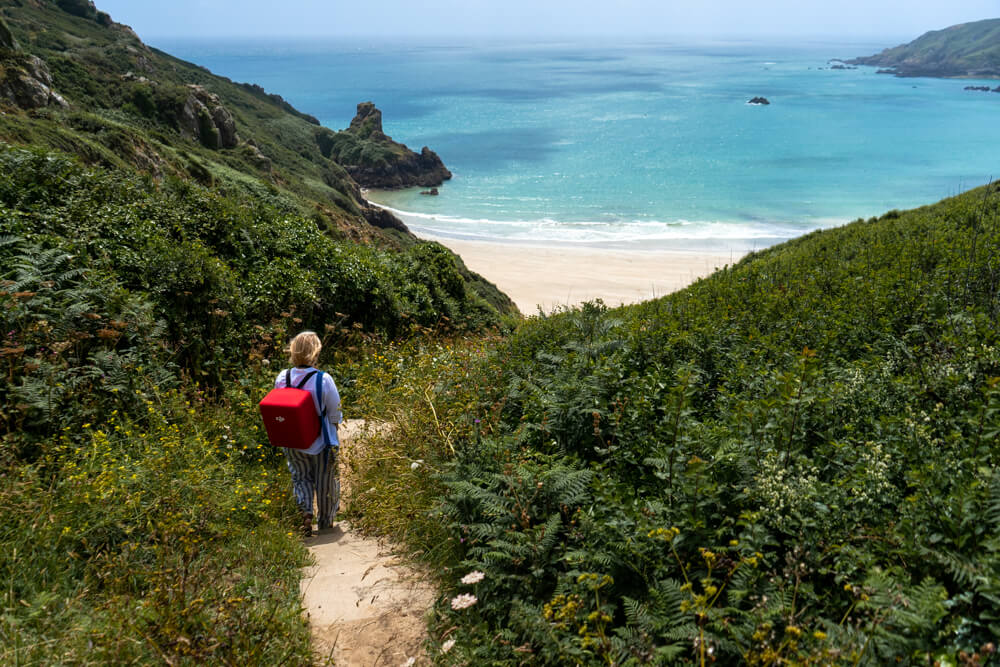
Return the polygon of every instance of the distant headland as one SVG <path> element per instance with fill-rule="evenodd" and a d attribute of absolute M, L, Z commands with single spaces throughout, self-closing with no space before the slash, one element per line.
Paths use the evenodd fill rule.
<path fill-rule="evenodd" d="M 887 49 L 878 54 L 846 61 L 850 65 L 863 65 L 880 67 L 879 73 L 890 73 L 900 77 L 977 78 L 1000 78 L 1000 19 L 990 19 L 956 25 L 941 30 L 928 32 L 910 43 Z"/>

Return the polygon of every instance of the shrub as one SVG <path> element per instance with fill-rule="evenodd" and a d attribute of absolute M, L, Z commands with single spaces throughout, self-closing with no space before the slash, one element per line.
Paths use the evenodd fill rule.
<path fill-rule="evenodd" d="M 752 255 L 675 295 L 612 311 L 598 304 L 528 320 L 455 383 L 435 382 L 433 423 L 406 414 L 397 421 L 423 425 L 415 436 L 426 467 L 439 472 L 408 497 L 423 498 L 424 520 L 406 532 L 417 545 L 436 540 L 443 593 L 432 624 L 436 659 L 445 664 L 671 663 L 836 664 L 988 660 L 999 628 L 996 582 L 1000 580 L 1000 489 L 995 450 L 1000 428 L 1000 357 L 996 319 L 1000 309 L 1000 195 L 986 187 L 930 207 L 814 234 Z M 376 478 L 383 503 L 412 472 L 401 466 L 359 467 L 362 488 Z M 394 379 L 398 386 L 429 386 L 423 372 Z M 484 574 L 473 587 L 459 579 L 471 570 Z M 443 489 L 440 500 L 427 503 L 427 489 Z"/>

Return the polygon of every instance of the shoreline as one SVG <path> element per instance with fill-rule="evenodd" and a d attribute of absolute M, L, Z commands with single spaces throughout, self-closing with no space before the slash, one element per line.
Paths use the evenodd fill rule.
<path fill-rule="evenodd" d="M 495 241 L 458 239 L 415 232 L 411 227 L 411 232 L 420 239 L 439 243 L 459 255 L 468 268 L 494 284 L 512 299 L 522 313 L 528 316 L 562 307 L 570 307 L 598 299 L 612 307 L 656 298 L 681 289 L 727 265 L 733 265 L 750 252 L 715 252 L 684 249 L 608 249 Z M 394 213 L 410 228 L 412 221 L 404 214 Z"/>

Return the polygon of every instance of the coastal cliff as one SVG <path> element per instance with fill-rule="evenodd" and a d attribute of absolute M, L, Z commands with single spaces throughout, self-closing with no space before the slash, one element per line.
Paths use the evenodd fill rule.
<path fill-rule="evenodd" d="M 362 102 L 357 105 L 357 114 L 347 129 L 334 133 L 324 128 L 316 131 L 317 141 L 324 155 L 343 165 L 352 178 L 364 187 L 385 188 L 389 189 L 415 186 L 426 187 L 438 186 L 453 176 L 435 152 L 424 146 L 419 154 L 402 144 L 394 141 L 384 133 L 382 125 L 382 112 L 371 102 Z"/>
<path fill-rule="evenodd" d="M 878 67 L 899 77 L 984 78 L 1000 78 L 1000 19 L 990 19 L 955 25 L 941 30 L 928 32 L 910 43 L 890 48 L 871 56 L 856 58 L 845 62 L 854 65 L 864 65 Z"/>
<path fill-rule="evenodd" d="M 383 135 L 379 110 L 363 103 L 350 129 L 340 133 L 321 127 L 317 119 L 254 84 L 238 83 L 146 45 L 130 27 L 116 22 L 88 0 L 23 0 L 0 5 L 0 142 L 70 154 L 89 166 L 148 176 L 158 182 L 176 179 L 251 203 L 259 201 L 276 204 L 311 221 L 319 231 L 337 241 L 358 243 L 392 251 L 405 251 L 422 243 L 391 213 L 370 205 L 362 195 L 361 186 L 437 185 L 451 175 L 430 148 L 416 154 Z M 468 273 L 470 286 L 479 297 L 513 310 L 513 304 L 482 278 Z M 327 137 L 342 136 L 362 147 L 355 159 L 345 160 L 325 142 Z"/>

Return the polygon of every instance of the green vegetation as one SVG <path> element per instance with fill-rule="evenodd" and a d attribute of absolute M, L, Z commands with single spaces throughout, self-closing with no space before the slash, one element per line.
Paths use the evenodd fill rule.
<path fill-rule="evenodd" d="M 1000 19 L 990 19 L 957 25 L 941 30 L 928 32 L 910 43 L 887 49 L 876 55 L 853 59 L 850 63 L 888 68 L 892 68 L 898 76 L 963 77 L 1000 77 Z"/>
<path fill-rule="evenodd" d="M 430 655 L 441 664 L 777 664 L 994 663 L 1000 617 L 1000 190 L 993 185 L 929 206 L 814 234 L 755 254 L 676 294 L 613 311 L 598 303 L 520 322 L 499 333 L 511 302 L 441 246 L 418 242 L 368 209 L 335 153 L 336 136 L 261 89 L 232 83 L 146 47 L 86 2 L 23 0 L 1 9 L 0 85 L 10 72 L 45 76 L 27 55 L 44 57 L 54 87 L 71 105 L 5 106 L 0 124 L 0 254 L 0 547 L 0 663 L 308 664 L 311 657 L 298 597 L 299 568 L 305 563 L 281 456 L 264 443 L 254 405 L 271 383 L 289 333 L 313 327 L 325 338 L 323 366 L 335 372 L 349 415 L 386 421 L 346 463 L 353 483 L 352 522 L 395 537 L 441 572 L 442 595 L 431 621 Z M 371 150 L 377 115 L 352 149 Z"/>
<path fill-rule="evenodd" d="M 298 580 L 307 556 L 292 528 L 297 523 L 282 456 L 266 445 L 255 408 L 284 357 L 283 345 L 290 333 L 314 327 L 327 343 L 323 366 L 340 369 L 365 340 L 402 340 L 426 332 L 478 332 L 497 326 L 503 313 L 517 312 L 510 300 L 439 244 L 420 242 L 382 211 L 370 208 L 343 167 L 321 154 L 315 120 L 255 86 L 234 83 L 145 46 L 85 0 L 29 0 L 0 7 L 0 366 L 0 509 L 7 518 L 0 530 L 0 664 L 308 664 L 312 661 L 307 624 L 301 613 Z M 349 402 L 351 376 L 336 375 Z"/>
<path fill-rule="evenodd" d="M 433 622 L 432 650 L 441 664 L 706 664 L 920 664 L 993 663 L 1000 621 L 1000 190 L 992 185 L 931 206 L 816 233 L 750 256 L 677 294 L 614 311 L 597 304 L 528 321 L 501 340 L 429 342 L 420 349 L 381 347 L 358 372 L 357 386 L 399 429 L 377 436 L 376 456 L 351 463 L 358 480 L 357 520 L 393 533 L 440 569 L 444 591 Z"/>
<path fill-rule="evenodd" d="M 341 367 L 363 337 L 405 337 L 424 330 L 476 331 L 497 324 L 498 313 L 470 289 L 452 255 L 436 244 L 417 244 L 400 253 L 331 239 L 284 197 L 235 198 L 174 178 L 162 182 L 103 169 L 88 169 L 61 155 L 0 145 L 0 366 L 5 381 L 0 384 L 0 507 L 8 518 L 0 532 L 0 568 L 7 583 L 0 601 L 0 663 L 17 664 L 152 662 L 309 663 L 308 633 L 300 613 L 297 580 L 306 555 L 289 528 L 295 521 L 281 455 L 270 449 L 258 427 L 256 404 L 274 378 L 268 362 L 283 363 L 282 344 L 288 334 L 311 326 L 325 335 L 328 367 Z M 347 390 L 350 377 L 337 376 Z"/>

